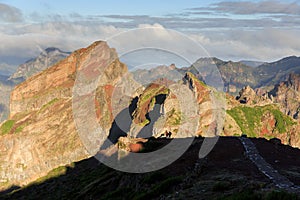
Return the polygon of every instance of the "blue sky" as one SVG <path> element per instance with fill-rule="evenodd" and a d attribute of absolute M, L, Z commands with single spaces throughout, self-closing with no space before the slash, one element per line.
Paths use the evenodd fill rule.
<path fill-rule="evenodd" d="M 162 29 L 170 29 L 178 31 L 186 35 L 206 48 L 210 55 L 226 60 L 238 60 L 245 59 L 252 60 L 273 61 L 291 55 L 300 56 L 300 0 L 293 1 L 273 0 L 256 1 L 250 0 L 239 1 L 227 0 L 206 1 L 194 0 L 153 0 L 149 1 L 139 0 L 92 0 L 88 1 L 60 0 L 45 1 L 31 0 L 0 0 L 0 68 L 2 63 L 15 65 L 37 55 L 45 48 L 53 46 L 69 51 L 84 47 L 97 40 L 102 40 L 124 31 L 144 27 L 158 27 Z"/>

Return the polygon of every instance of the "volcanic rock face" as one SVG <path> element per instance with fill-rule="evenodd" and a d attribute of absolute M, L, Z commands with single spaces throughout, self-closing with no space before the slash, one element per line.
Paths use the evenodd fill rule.
<path fill-rule="evenodd" d="M 3 123 L 0 128 L 0 176 L 1 188 L 7 187 L 12 184 L 17 185 L 23 185 L 40 177 L 45 175 L 50 170 L 59 166 L 68 164 L 72 162 L 80 160 L 89 156 L 82 144 L 76 130 L 72 112 L 72 90 L 76 76 L 76 71 L 81 69 L 84 64 L 88 61 L 90 54 L 93 49 L 98 48 L 98 62 L 94 63 L 94 67 L 105 67 L 100 64 L 105 62 L 108 57 L 112 56 L 117 57 L 114 50 L 109 48 L 105 42 L 96 42 L 87 48 L 78 50 L 62 61 L 40 73 L 30 78 L 15 88 L 11 95 L 11 114 L 9 120 Z M 121 64 L 117 59 L 107 67 L 103 76 L 103 81 L 97 89 L 95 102 L 100 122 L 104 117 L 103 112 L 110 116 L 109 102 L 111 91 L 117 79 L 127 71 L 126 65 Z M 97 97 L 98 92 L 104 94 L 102 98 Z M 101 107 L 97 106 L 101 102 L 107 106 Z M 113 122 L 110 117 L 108 123 Z"/>
<path fill-rule="evenodd" d="M 32 75 L 42 71 L 43 70 L 49 67 L 68 56 L 71 53 L 61 51 L 61 50 L 51 47 L 53 48 L 48 48 L 46 49 L 36 58 L 29 60 L 25 63 L 19 66 L 17 70 L 14 74 L 9 77 L 0 75 L 0 91 L 1 95 L 0 102 L 4 107 L 5 108 L 0 110 L 0 122 L 4 121 L 8 117 L 9 113 L 9 99 L 10 93 L 15 85 L 22 82 Z"/>
<path fill-rule="evenodd" d="M 236 99 L 242 104 L 246 104 L 251 106 L 252 105 L 261 106 L 272 103 L 271 99 L 269 98 L 268 98 L 267 94 L 258 95 L 250 86 L 247 86 L 243 88 L 242 89 L 239 93 L 239 95 Z"/>
<path fill-rule="evenodd" d="M 298 119 L 298 117 L 300 109 L 300 75 L 298 74 L 292 74 L 288 77 L 287 81 L 281 82 L 280 84 L 276 85 L 274 89 L 269 93 L 270 97 L 272 94 L 273 101 L 276 103 L 280 104 L 281 111 L 286 114 L 294 118 L 294 119 Z"/>
<path fill-rule="evenodd" d="M 183 79 L 185 85 L 187 84 L 194 94 L 198 105 L 199 119 L 199 126 L 196 135 L 207 137 L 215 136 L 220 133 L 220 129 L 223 124 L 222 122 L 225 116 L 224 114 L 225 108 L 225 96 L 214 89 L 210 88 L 201 81 L 195 77 L 192 73 L 188 72 Z"/>

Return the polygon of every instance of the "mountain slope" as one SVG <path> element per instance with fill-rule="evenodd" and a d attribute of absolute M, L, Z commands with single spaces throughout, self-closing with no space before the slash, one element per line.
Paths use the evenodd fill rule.
<path fill-rule="evenodd" d="M 71 53 L 65 52 L 53 47 L 44 50 L 38 57 L 31 59 L 25 63 L 20 65 L 15 73 L 10 76 L 6 75 L 5 76 L 0 74 L 0 91 L 1 95 L 0 102 L 4 108 L 0 110 L 0 122 L 1 122 L 7 118 L 9 114 L 9 99 L 10 93 L 15 85 L 20 83 L 27 79 L 29 77 L 51 66 L 64 58 L 70 54 Z"/>
<path fill-rule="evenodd" d="M 257 87 L 273 85 L 277 84 L 281 81 L 283 81 L 292 73 L 300 74 L 300 57 L 292 56 L 281 59 L 281 60 L 278 61 L 270 63 L 266 63 L 256 68 L 255 72 L 255 76 L 259 77 L 260 81 L 260 82 L 257 86 Z"/>
<path fill-rule="evenodd" d="M 86 158 L 89 156 L 82 144 L 77 133 L 73 117 L 72 108 L 72 91 L 76 75 L 76 70 L 84 69 L 84 64 L 90 60 L 90 56 L 95 49 L 97 50 L 99 62 L 105 62 L 110 56 L 116 55 L 115 51 L 109 48 L 105 42 L 96 42 L 90 46 L 76 51 L 68 57 L 55 65 L 32 77 L 15 87 L 11 95 L 10 116 L 8 120 L 0 125 L 0 178 L 1 182 L 0 187 L 4 188 L 10 185 L 24 185 L 38 178 L 47 174 L 53 168 Z M 98 100 L 106 105 L 100 109 L 99 113 L 106 113 L 109 109 L 108 100 L 111 93 L 106 90 L 107 84 L 112 85 L 123 74 L 127 71 L 127 68 L 117 60 L 107 68 L 105 79 L 107 81 L 101 83 L 105 85 L 98 86 L 97 92 L 107 94 L 107 98 Z M 101 114 L 99 121 L 108 116 Z M 100 68 L 104 66 L 98 64 L 94 66 Z M 108 71 L 114 71 L 113 75 Z"/>

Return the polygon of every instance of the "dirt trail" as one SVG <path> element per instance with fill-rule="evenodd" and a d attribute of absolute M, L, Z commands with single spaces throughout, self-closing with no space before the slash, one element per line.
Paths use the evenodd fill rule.
<path fill-rule="evenodd" d="M 298 186 L 291 182 L 289 179 L 282 175 L 276 170 L 268 163 L 265 160 L 259 153 L 254 143 L 248 138 L 244 137 L 239 138 L 245 149 L 246 154 L 253 163 L 257 166 L 259 170 L 273 182 L 278 188 L 286 190 L 290 192 L 293 192 L 300 193 L 300 186 Z"/>

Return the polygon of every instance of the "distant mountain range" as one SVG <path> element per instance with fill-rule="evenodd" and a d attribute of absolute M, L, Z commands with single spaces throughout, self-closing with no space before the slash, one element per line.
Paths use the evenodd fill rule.
<path fill-rule="evenodd" d="M 176 71 L 182 74 L 187 72 L 191 72 L 196 75 L 198 79 L 205 81 L 205 79 L 213 79 L 212 75 L 209 71 L 209 68 L 217 67 L 224 82 L 225 91 L 231 93 L 229 94 L 237 95 L 240 90 L 244 87 L 248 85 L 255 89 L 256 88 L 265 87 L 270 88 L 279 83 L 288 79 L 289 75 L 292 73 L 300 73 L 300 57 L 293 56 L 287 57 L 272 63 L 260 62 L 245 61 L 239 62 L 228 61 L 224 61 L 214 57 L 210 58 L 201 58 L 195 62 L 192 66 L 183 68 L 176 68 Z M 168 70 L 170 73 L 174 68 L 164 68 L 161 66 L 150 70 L 138 70 L 132 73 L 138 78 L 147 73 L 149 77 L 158 77 L 162 75 L 162 72 Z M 246 65 L 247 63 L 253 66 L 254 62 L 259 66 L 253 67 Z M 176 74 L 174 71 L 170 74 Z M 143 80 L 137 79 L 143 81 Z"/>
<path fill-rule="evenodd" d="M 166 78 L 178 80 L 181 76 L 187 72 L 192 72 L 198 78 L 203 81 L 207 78 L 213 78 L 209 74 L 205 74 L 208 68 L 215 64 L 219 70 L 224 83 L 225 91 L 236 96 L 240 90 L 247 85 L 248 85 L 255 89 L 263 87 L 270 89 L 282 81 L 286 81 L 291 73 L 300 73 L 300 57 L 291 56 L 271 63 L 255 61 L 249 61 L 245 60 L 238 62 L 228 61 L 224 61 L 214 57 L 208 58 L 201 58 L 195 62 L 192 66 L 183 68 L 178 68 L 174 65 L 168 66 L 159 66 L 150 70 L 144 69 L 140 69 L 133 72 L 134 78 L 142 84 L 148 83 L 159 77 L 163 77 L 167 75 L 173 77 L 164 77 Z M 54 47 L 49 47 L 42 52 L 35 58 L 29 60 L 23 64 L 21 64 L 13 74 L 6 66 L 0 69 L 0 92 L 2 92 L 2 99 L 6 99 L 0 101 L 4 107 L 8 107 L 7 95 L 9 96 L 6 90 L 11 90 L 15 85 L 21 83 L 29 77 L 48 68 L 49 67 L 70 55 L 70 52 L 66 52 Z M 1 116 L 8 116 L 8 113 L 7 113 Z M 204 74 L 208 77 L 203 77 L 202 74 Z M 204 73 L 198 73 L 204 70 Z M 3 109 L 7 111 L 9 109 Z"/>
<path fill-rule="evenodd" d="M 115 156 L 119 159 L 126 159 L 126 153 L 121 155 L 118 151 L 110 151 L 113 146 L 119 149 L 131 150 L 132 145 L 136 147 L 144 144 L 133 143 L 131 136 L 136 136 L 140 138 L 160 137 L 166 133 L 173 137 L 185 138 L 191 136 L 214 137 L 218 133 L 223 136 L 240 136 L 244 134 L 251 137 L 278 138 L 275 142 L 300 148 L 300 123 L 298 119 L 299 110 L 300 75 L 290 73 L 298 73 L 300 57 L 289 57 L 273 63 L 263 64 L 255 68 L 246 65 L 240 62 L 225 61 L 215 58 L 201 58 L 190 67 L 177 69 L 174 65 L 168 66 L 162 66 L 149 70 L 137 70 L 127 77 L 128 67 L 117 59 L 106 67 L 103 63 L 109 63 L 111 59 L 118 57 L 116 51 L 108 46 L 106 42 L 98 41 L 88 47 L 76 51 L 52 66 L 36 74 L 37 70 L 44 68 L 52 56 L 60 58 L 68 54 L 63 52 L 61 57 L 56 55 L 62 53 L 56 49 L 43 52 L 39 57 L 21 65 L 17 73 L 4 82 L 2 90 L 7 88 L 10 95 L 10 104 L 5 106 L 10 108 L 10 117 L 0 125 L 0 178 L 1 182 L 0 189 L 7 189 L 12 186 L 23 186 L 44 176 L 53 170 L 90 157 L 84 145 L 86 141 L 82 140 L 78 134 L 80 127 L 91 139 L 95 126 L 88 112 L 82 112 L 78 115 L 72 113 L 78 109 L 90 109 L 95 111 L 95 120 L 113 144 L 107 146 L 103 144 L 100 148 L 102 154 Z M 74 101 L 73 91 L 78 70 L 83 71 L 85 77 L 91 78 L 96 77 L 99 70 L 103 70 L 102 81 L 95 89 L 95 95 L 91 101 L 94 105 L 81 101 Z M 242 88 L 237 97 L 221 92 L 205 84 L 202 80 L 213 79 L 214 75 L 209 73 L 214 65 L 218 68 L 228 90 L 232 93 L 237 93 L 238 89 Z M 31 73 L 35 74 L 15 87 L 11 93 L 11 87 L 5 87 L 9 81 L 16 85 L 16 79 L 26 79 Z M 241 145 L 240 157 L 234 159 L 232 166 L 236 166 L 246 160 Z M 137 84 L 133 79 L 145 80 L 147 76 L 153 83 L 146 85 Z M 189 96 L 192 100 L 185 104 L 183 109 L 179 102 L 180 98 L 187 101 Z M 173 85 L 174 81 L 168 80 L 168 74 L 180 79 Z M 227 143 L 228 147 L 236 146 L 234 140 L 240 145 L 242 144 L 234 138 L 232 143 Z M 76 120 L 84 124 L 84 128 L 75 124 L 74 115 Z M 123 82 L 125 89 L 119 87 L 118 83 L 124 77 Z M 94 60 L 90 60 L 96 51 L 100 55 Z M 109 178 L 96 180 L 96 186 L 100 182 L 110 180 Z M 259 86 L 272 86 L 271 90 L 265 90 Z M 184 131 L 197 124 L 193 132 Z M 89 192 L 90 182 L 83 185 Z M 225 152 L 217 153 L 223 159 L 222 153 L 226 152 L 227 148 L 222 148 Z M 115 99 L 113 95 L 119 95 L 120 99 Z M 122 182 L 123 186 L 131 180 Z M 0 110 L 6 109 L 0 104 Z M 255 90 L 250 87 L 245 85 L 255 86 Z M 91 95 L 84 95 L 83 98 L 87 98 Z M 99 150 L 98 142 L 95 150 Z M 174 86 L 171 91 L 169 85 Z M 130 88 L 134 83 L 136 87 Z"/>
<path fill-rule="evenodd" d="M 239 61 L 239 62 L 251 67 L 257 67 L 265 63 L 266 62 L 257 61 L 243 60 Z"/>
<path fill-rule="evenodd" d="M 38 56 L 29 60 L 23 64 L 19 65 L 16 71 L 14 72 L 10 69 L 8 65 L 4 64 L 0 68 L 0 92 L 1 96 L 0 101 L 0 123 L 8 117 L 9 107 L 9 99 L 10 93 L 14 86 L 24 81 L 31 76 L 51 66 L 68 56 L 71 53 L 62 51 L 57 48 L 51 47 L 46 49 Z"/>
<path fill-rule="evenodd" d="M 20 65 L 17 70 L 9 79 L 15 79 L 20 78 L 24 80 L 25 80 L 29 77 L 53 65 L 59 61 L 70 55 L 70 52 L 65 52 L 60 50 L 60 49 L 54 47 L 50 47 L 41 52 L 39 56 L 35 58 L 33 58 L 29 60 L 23 64 Z"/>

